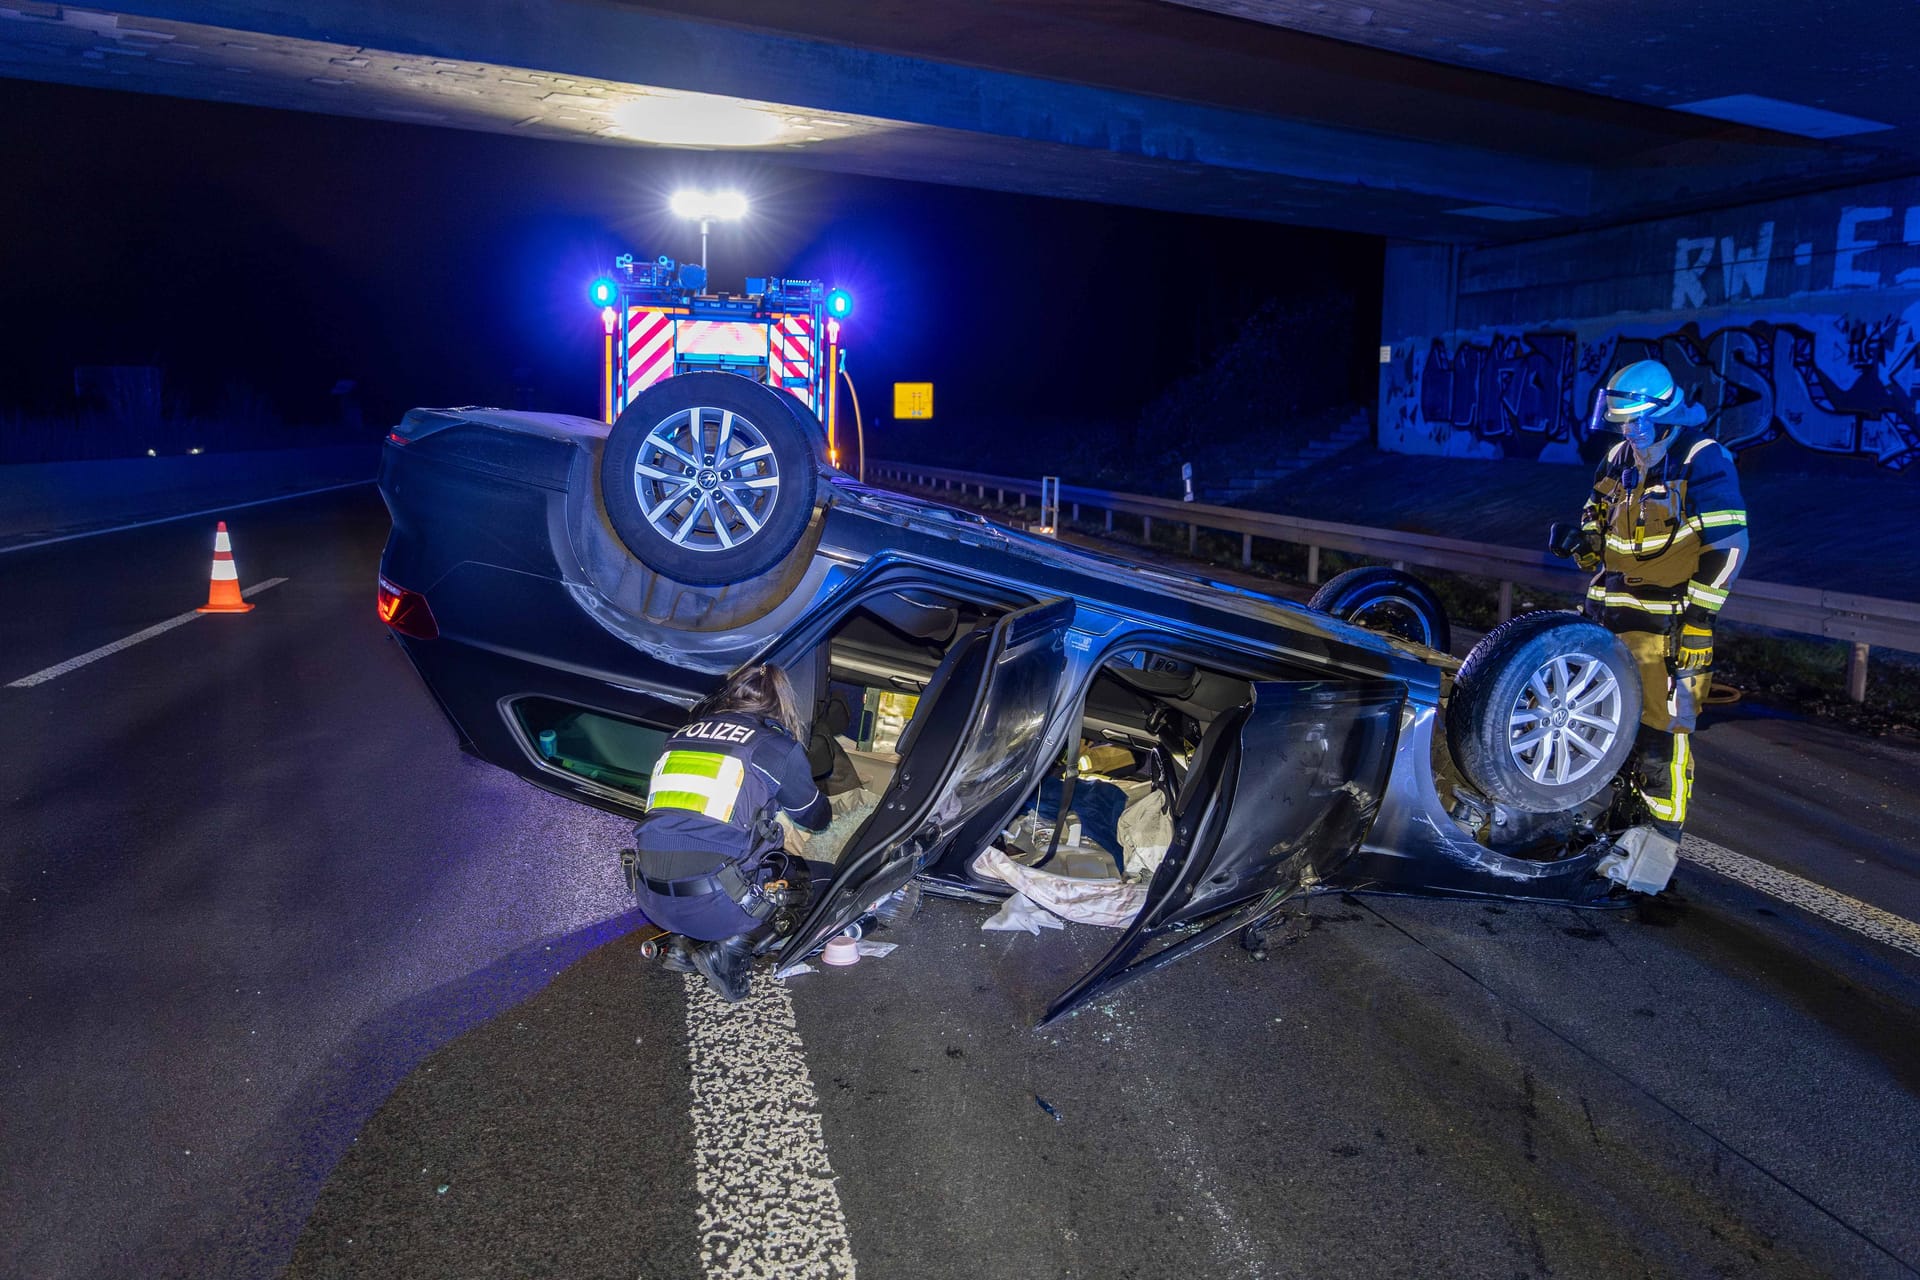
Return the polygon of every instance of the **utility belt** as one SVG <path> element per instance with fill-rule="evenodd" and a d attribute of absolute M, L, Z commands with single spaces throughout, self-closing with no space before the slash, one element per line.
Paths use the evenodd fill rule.
<path fill-rule="evenodd" d="M 638 879 L 650 892 L 667 897 L 693 897 L 722 894 L 755 919 L 764 921 L 775 909 L 775 905 L 735 862 L 727 862 L 717 872 L 663 881 L 640 872 Z"/>
<path fill-rule="evenodd" d="M 667 880 L 648 875 L 640 869 L 638 852 L 633 849 L 621 850 L 621 861 L 630 892 L 642 886 L 655 895 L 673 898 L 692 898 L 720 894 L 756 920 L 764 921 L 781 905 L 754 879 L 770 857 L 782 854 L 785 833 L 771 813 L 760 816 L 751 828 L 755 849 L 743 857 L 724 861 L 715 871 Z M 784 887 L 784 881 L 774 887 Z"/>

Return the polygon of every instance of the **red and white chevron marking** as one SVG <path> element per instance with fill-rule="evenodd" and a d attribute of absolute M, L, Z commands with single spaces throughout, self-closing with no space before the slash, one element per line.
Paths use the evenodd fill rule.
<path fill-rule="evenodd" d="M 630 308 L 628 312 L 627 335 L 627 377 L 625 401 L 630 402 L 635 395 L 672 373 L 674 356 L 674 324 L 672 315 L 650 309 Z"/>
<path fill-rule="evenodd" d="M 780 315 L 772 329 L 771 373 L 773 385 L 782 387 L 794 395 L 810 408 L 814 408 L 813 376 L 815 341 L 812 316 L 805 312 Z M 787 385 L 785 380 L 790 377 L 806 379 L 804 385 Z"/>

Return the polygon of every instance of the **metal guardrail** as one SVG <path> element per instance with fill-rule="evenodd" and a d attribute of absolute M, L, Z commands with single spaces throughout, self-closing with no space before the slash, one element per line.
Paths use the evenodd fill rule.
<path fill-rule="evenodd" d="M 1500 584 L 1499 615 L 1502 621 L 1512 613 L 1512 586 L 1522 584 L 1579 596 L 1585 592 L 1588 577 L 1547 554 L 1503 546 L 1062 484 L 1057 498 L 1071 520 L 1079 520 L 1082 506 L 1104 512 L 1109 531 L 1117 514 L 1139 517 L 1150 540 L 1154 521 L 1186 526 L 1191 551 L 1199 529 L 1240 533 L 1243 566 L 1250 566 L 1255 538 L 1307 546 L 1309 583 L 1318 583 L 1320 550 L 1331 549 L 1405 566 L 1416 565 L 1492 579 Z M 1742 579 L 1721 615 L 1733 621 L 1850 642 L 1846 684 L 1853 701 L 1864 701 L 1869 648 L 1877 646 L 1920 654 L 1920 603 Z M 1041 492 L 1041 479 L 1001 476 L 878 459 L 867 464 L 870 477 L 929 487 L 977 491 L 983 499 L 990 490 L 1003 505 L 1010 494 L 1021 507 Z"/>

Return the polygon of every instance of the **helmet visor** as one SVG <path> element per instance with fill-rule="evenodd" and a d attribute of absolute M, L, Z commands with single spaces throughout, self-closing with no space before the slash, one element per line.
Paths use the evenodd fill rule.
<path fill-rule="evenodd" d="M 1653 396 L 1638 390 L 1603 387 L 1600 392 L 1600 404 L 1605 421 L 1617 428 L 1645 417 L 1656 417 L 1676 404 L 1678 388 L 1672 388 L 1665 397 Z"/>

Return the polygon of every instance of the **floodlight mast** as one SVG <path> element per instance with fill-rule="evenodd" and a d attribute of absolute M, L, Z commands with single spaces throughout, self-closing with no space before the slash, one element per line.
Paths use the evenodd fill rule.
<path fill-rule="evenodd" d="M 670 200 L 670 207 L 675 216 L 699 221 L 701 241 L 701 266 L 704 273 L 708 266 L 708 243 L 711 220 L 737 220 L 744 217 L 748 209 L 748 203 L 744 195 L 736 191 L 698 191 L 689 189 L 676 192 Z"/>

